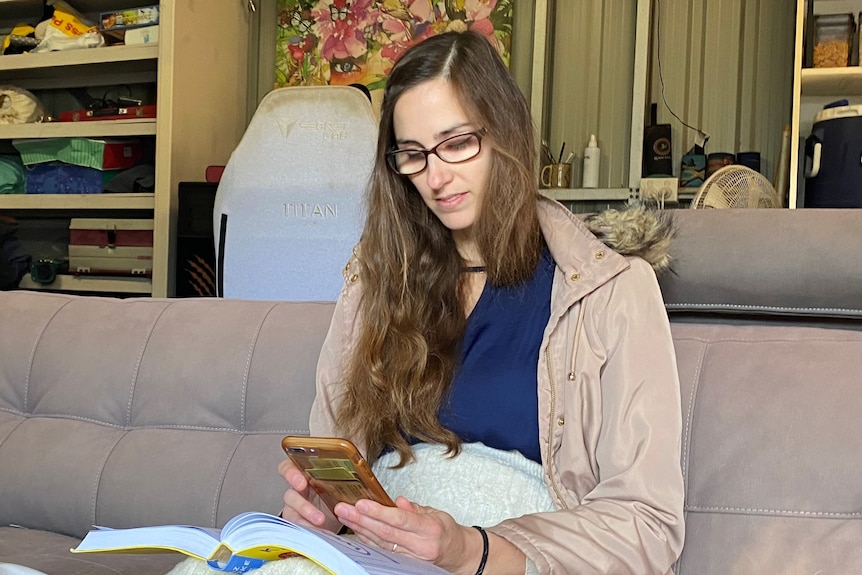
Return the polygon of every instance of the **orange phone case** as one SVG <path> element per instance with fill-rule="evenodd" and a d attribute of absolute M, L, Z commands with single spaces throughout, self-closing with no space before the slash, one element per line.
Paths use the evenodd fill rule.
<path fill-rule="evenodd" d="M 348 439 L 300 436 L 285 436 L 282 441 L 282 447 L 287 455 L 306 475 L 312 487 L 331 511 L 338 502 L 354 503 L 360 499 L 373 500 L 387 506 L 396 506 L 378 481 L 367 462 L 355 446 Z"/>

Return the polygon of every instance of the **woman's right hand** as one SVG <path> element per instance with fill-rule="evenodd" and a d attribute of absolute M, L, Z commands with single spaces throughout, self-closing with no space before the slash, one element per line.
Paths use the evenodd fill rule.
<path fill-rule="evenodd" d="M 278 466 L 279 473 L 289 485 L 283 496 L 284 505 L 280 516 L 295 524 L 324 528 L 335 532 L 339 531 L 342 525 L 329 510 L 323 505 L 318 496 L 310 486 L 304 474 L 290 459 L 285 459 Z"/>

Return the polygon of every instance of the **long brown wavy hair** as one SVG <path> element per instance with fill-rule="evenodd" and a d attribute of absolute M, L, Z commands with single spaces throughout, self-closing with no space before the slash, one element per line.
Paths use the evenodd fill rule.
<path fill-rule="evenodd" d="M 536 211 L 537 184 L 535 134 L 528 105 L 493 46 L 480 34 L 450 32 L 429 38 L 405 52 L 393 68 L 387 82 L 382 105 L 376 159 L 366 199 L 367 214 L 358 257 L 363 285 L 356 344 L 345 373 L 346 391 L 337 410 L 339 425 L 350 434 L 357 434 L 366 441 L 368 459 L 375 460 L 388 445 L 400 454 L 400 467 L 414 458 L 407 438 L 446 445 L 449 455 L 460 453 L 459 437 L 439 424 L 438 411 L 449 389 L 460 355 L 460 345 L 466 325 L 463 275 L 459 271 L 464 264 L 449 231 L 429 209 L 409 179 L 388 169 L 385 154 L 395 147 L 393 112 L 402 93 L 426 81 L 442 78 L 448 81 L 471 121 L 485 130 L 482 145 L 492 153 L 489 187 L 472 230 L 485 265 L 487 281 L 497 285 L 515 285 L 529 278 L 537 267 L 543 243 Z"/>

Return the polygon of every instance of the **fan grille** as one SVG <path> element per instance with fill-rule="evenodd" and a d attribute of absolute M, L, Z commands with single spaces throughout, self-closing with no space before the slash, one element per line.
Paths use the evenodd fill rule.
<path fill-rule="evenodd" d="M 760 173 L 745 166 L 737 165 L 730 165 L 721 168 L 711 175 L 701 187 L 690 207 L 694 209 L 725 208 L 781 208 L 780 198 L 771 183 Z"/>

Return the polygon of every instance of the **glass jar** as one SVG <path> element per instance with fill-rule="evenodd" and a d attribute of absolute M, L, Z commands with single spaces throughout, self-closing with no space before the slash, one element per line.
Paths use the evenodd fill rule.
<path fill-rule="evenodd" d="M 832 14 L 815 16 L 815 29 L 813 59 L 814 68 L 843 67 L 849 66 L 850 61 L 850 51 L 856 29 L 853 14 Z"/>

